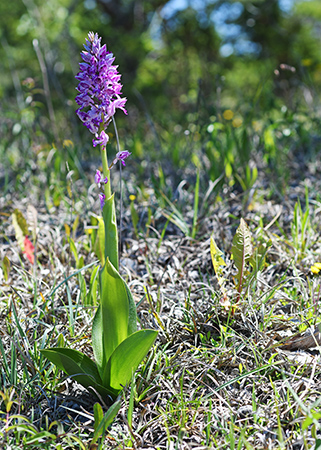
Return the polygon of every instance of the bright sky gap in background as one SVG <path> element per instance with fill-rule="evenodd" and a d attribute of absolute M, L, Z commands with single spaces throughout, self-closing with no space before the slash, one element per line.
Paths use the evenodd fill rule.
<path fill-rule="evenodd" d="M 223 44 L 220 50 L 222 56 L 228 56 L 235 52 L 238 54 L 255 53 L 259 50 L 256 44 L 248 40 L 245 35 L 241 35 L 241 28 L 237 25 L 231 24 L 227 24 L 225 20 L 232 18 L 237 18 L 241 13 L 244 7 L 241 2 L 236 2 L 232 4 L 224 4 L 212 15 L 211 19 L 215 25 L 216 30 L 223 40 Z M 173 14 L 190 6 L 197 11 L 201 12 L 204 6 L 207 2 L 203 0 L 170 0 L 163 8 L 161 12 L 161 17 L 168 18 Z M 280 8 L 285 12 L 289 12 L 293 6 L 295 0 L 279 0 Z M 229 42 L 224 43 L 224 40 L 228 40 L 238 36 L 237 42 L 234 45 Z"/>

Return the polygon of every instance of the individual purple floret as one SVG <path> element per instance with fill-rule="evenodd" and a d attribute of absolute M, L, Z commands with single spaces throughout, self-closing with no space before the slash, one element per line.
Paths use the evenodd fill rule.
<path fill-rule="evenodd" d="M 105 198 L 106 198 L 105 194 L 99 194 L 99 198 L 100 202 L 101 210 L 103 209 L 105 202 Z"/>
<path fill-rule="evenodd" d="M 113 53 L 107 52 L 106 45 L 101 46 L 101 38 L 99 38 L 97 33 L 89 32 L 88 37 L 84 46 L 86 51 L 82 51 L 81 55 L 84 62 L 80 63 L 80 71 L 75 78 L 80 81 L 76 89 L 79 93 L 75 99 L 79 107 L 76 112 L 78 116 L 84 124 L 96 137 L 94 141 L 94 145 L 107 143 L 108 137 L 105 133 L 99 133 L 100 124 L 103 122 L 103 128 L 105 129 L 111 120 L 117 108 L 122 109 L 126 115 L 128 113 L 124 107 L 127 99 L 121 97 L 122 84 L 120 82 L 121 75 L 117 71 L 117 66 L 113 65 L 114 59 Z"/>
<path fill-rule="evenodd" d="M 131 155 L 131 152 L 130 152 L 126 150 L 125 151 L 121 151 L 116 154 L 116 159 L 121 162 L 124 166 L 126 165 L 124 161 L 127 157 Z"/>
<path fill-rule="evenodd" d="M 127 157 L 131 155 L 131 152 L 130 152 L 126 150 L 125 151 L 121 151 L 116 154 L 116 156 L 109 167 L 110 170 L 119 160 L 125 167 L 126 165 L 124 161 Z"/>
<path fill-rule="evenodd" d="M 95 182 L 98 186 L 99 188 L 102 183 L 106 184 L 108 183 L 108 179 L 106 176 L 104 180 L 103 177 L 103 176 L 101 172 L 97 169 L 95 176 Z"/>
<path fill-rule="evenodd" d="M 93 139 L 93 146 L 96 147 L 96 145 L 103 145 L 105 148 L 108 142 L 109 138 L 109 136 L 104 132 L 106 131 L 101 131 L 100 136 L 97 132 L 96 135 L 95 134 L 96 138 L 97 139 Z"/>

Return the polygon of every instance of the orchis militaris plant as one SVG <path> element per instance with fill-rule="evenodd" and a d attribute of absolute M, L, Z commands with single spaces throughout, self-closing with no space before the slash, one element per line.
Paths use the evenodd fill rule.
<path fill-rule="evenodd" d="M 137 330 L 136 306 L 129 288 L 119 273 L 118 254 L 118 238 L 115 209 L 114 196 L 111 192 L 110 171 L 119 160 L 125 166 L 124 160 L 131 154 L 127 151 L 119 151 L 108 166 L 107 145 L 109 138 L 105 131 L 117 108 L 121 109 L 127 114 L 124 108 L 127 99 L 121 97 L 120 75 L 113 64 L 114 58 L 112 54 L 107 52 L 106 45 L 101 46 L 101 39 L 91 31 L 86 39 L 85 50 L 81 54 L 83 61 L 80 65 L 80 71 L 76 77 L 79 82 L 76 100 L 79 106 L 77 114 L 84 124 L 94 136 L 93 146 L 100 145 L 103 172 L 96 171 L 95 182 L 103 191 L 99 195 L 104 225 L 104 238 L 100 245 L 103 250 L 100 256 L 100 303 L 93 321 L 92 334 L 93 351 L 95 362 L 79 351 L 63 347 L 59 347 L 42 350 L 43 354 L 61 370 L 88 389 L 105 398 L 109 395 L 114 399 L 128 382 L 156 339 L 157 330 Z"/>

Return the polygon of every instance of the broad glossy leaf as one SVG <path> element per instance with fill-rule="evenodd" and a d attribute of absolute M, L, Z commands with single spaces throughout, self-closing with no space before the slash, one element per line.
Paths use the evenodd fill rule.
<path fill-rule="evenodd" d="M 118 235 L 116 219 L 115 205 L 114 198 L 114 193 L 110 198 L 106 199 L 102 212 L 105 226 L 105 261 L 108 258 L 117 271 L 119 270 L 118 261 Z"/>
<path fill-rule="evenodd" d="M 67 348 L 57 348 L 43 349 L 42 348 L 41 353 L 61 370 L 63 371 L 74 380 L 78 382 L 86 388 L 93 387 L 98 393 L 104 397 L 110 395 L 115 397 L 115 391 L 114 391 L 102 386 L 100 376 L 96 364 L 88 357 L 79 351 Z"/>
<path fill-rule="evenodd" d="M 94 318 L 92 328 L 92 343 L 93 351 L 95 359 L 100 375 L 102 376 L 104 364 L 104 360 L 103 337 L 103 329 L 102 314 L 102 310 L 101 305 L 99 305 Z"/>
<path fill-rule="evenodd" d="M 60 369 L 64 371 L 69 375 L 84 373 L 91 376 L 95 381 L 100 383 L 101 379 L 95 363 L 87 356 L 79 351 L 68 348 L 62 347 L 55 347 L 48 349 L 42 349 L 41 353 L 57 366 Z"/>
<path fill-rule="evenodd" d="M 149 330 L 140 330 L 127 337 L 114 351 L 109 360 L 103 375 L 103 384 L 110 387 L 115 390 L 121 390 L 130 380 L 133 374 L 137 369 L 139 365 L 148 352 L 155 340 L 158 333 L 157 331 L 148 329 Z"/>
<path fill-rule="evenodd" d="M 127 334 L 130 335 L 137 331 L 137 316 L 136 305 L 135 303 L 131 292 L 125 281 L 123 280 L 124 282 L 128 298 L 129 313 L 128 320 L 128 329 Z"/>
<path fill-rule="evenodd" d="M 93 347 L 95 358 L 100 372 L 105 366 L 108 360 L 115 349 L 128 336 L 129 302 L 126 286 L 123 280 L 111 262 L 107 257 L 106 263 L 100 272 L 100 305 L 98 309 L 93 322 L 92 335 Z"/>

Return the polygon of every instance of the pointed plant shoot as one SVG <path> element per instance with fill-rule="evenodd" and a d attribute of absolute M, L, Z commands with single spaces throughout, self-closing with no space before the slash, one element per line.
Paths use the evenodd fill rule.
<path fill-rule="evenodd" d="M 249 229 L 245 221 L 241 218 L 239 226 L 233 239 L 232 254 L 235 265 L 238 271 L 236 278 L 238 285 L 237 289 L 238 291 L 238 295 L 237 302 L 239 299 L 244 279 L 246 275 L 246 265 L 249 261 L 251 257 L 253 252 L 252 241 L 252 237 Z"/>
<path fill-rule="evenodd" d="M 249 274 L 257 273 L 262 269 L 265 263 L 265 258 L 268 248 L 272 245 L 271 241 L 266 242 L 262 242 L 254 248 L 252 244 L 252 235 L 246 223 L 242 217 L 239 226 L 236 231 L 233 241 L 231 252 L 232 259 L 237 270 L 237 273 L 235 277 L 236 282 L 235 283 L 237 292 L 236 303 L 239 301 L 244 285 L 249 279 Z M 221 300 L 221 304 L 224 308 L 229 310 L 232 306 L 232 313 L 233 315 L 235 306 L 231 305 L 228 295 L 228 291 L 226 287 L 225 288 L 227 280 L 224 276 L 223 268 L 227 265 L 223 258 L 223 254 L 219 249 L 212 235 L 210 243 L 211 258 L 216 276 L 222 295 Z"/>
<path fill-rule="evenodd" d="M 223 266 L 226 266 L 226 264 L 222 257 L 223 253 L 221 250 L 219 250 L 217 246 L 213 236 L 211 236 L 210 245 L 210 249 L 212 262 L 217 279 L 221 289 L 223 289 L 224 282 L 225 280 L 223 276 Z"/>

